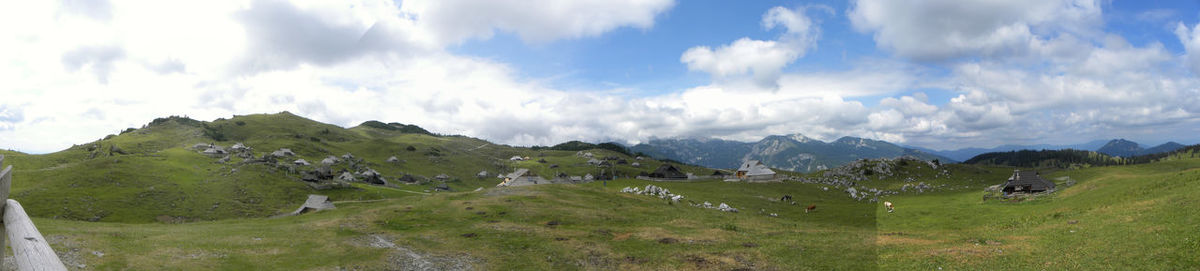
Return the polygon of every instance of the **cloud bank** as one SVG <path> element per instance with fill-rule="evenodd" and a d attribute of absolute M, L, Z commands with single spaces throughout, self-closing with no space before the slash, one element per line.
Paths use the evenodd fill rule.
<path fill-rule="evenodd" d="M 1011 1 L 976 3 L 937 0 L 914 4 L 861 0 L 842 12 L 826 6 L 780 6 L 763 10 L 758 25 L 774 39 L 741 38 L 717 46 L 697 44 L 679 53 L 680 66 L 710 75 L 712 81 L 671 91 L 586 90 L 563 88 L 525 77 L 514 66 L 491 59 L 453 53 L 445 48 L 473 40 L 487 40 L 499 33 L 512 33 L 531 46 L 558 41 L 594 39 L 619 29 L 650 29 L 678 3 L 671 1 L 400 1 L 291 2 L 265 0 L 213 3 L 18 1 L 0 4 L 0 44 L 10 52 L 0 55 L 0 147 L 30 152 L 52 152 L 172 114 L 208 120 L 239 114 L 289 111 L 323 122 L 351 127 L 369 119 L 413 123 L 439 133 L 461 134 L 514 145 L 548 145 L 570 140 L 639 142 L 654 137 L 715 137 L 737 140 L 757 140 L 766 135 L 798 133 L 825 140 L 850 135 L 937 148 L 1040 142 L 1074 143 L 1082 138 L 1196 134 L 1200 105 L 1196 22 L 1179 22 L 1173 33 L 1186 51 L 1174 54 L 1158 41 L 1135 46 L 1121 36 L 1106 32 L 1100 4 L 1089 1 Z M 844 20 L 887 54 L 850 60 L 848 69 L 787 72 L 786 68 L 804 60 L 822 44 L 825 22 Z"/>

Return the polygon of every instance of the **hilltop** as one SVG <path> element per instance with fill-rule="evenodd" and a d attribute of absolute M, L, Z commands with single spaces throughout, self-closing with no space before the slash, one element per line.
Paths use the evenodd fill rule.
<path fill-rule="evenodd" d="M 589 165 L 574 151 L 510 147 L 468 137 L 435 135 L 417 126 L 371 121 L 349 128 L 317 122 L 286 112 L 275 114 L 246 115 L 206 122 L 182 117 L 159 118 L 140 128 L 130 128 L 121 133 L 45 155 L 4 152 L 20 180 L 12 186 L 12 197 L 23 202 L 34 216 L 77 220 L 123 222 L 176 222 L 271 216 L 294 209 L 309 194 L 327 194 L 334 200 L 369 200 L 419 195 L 440 190 L 465 191 L 494 186 L 501 181 L 495 177 L 524 167 L 548 180 L 560 176 L 614 176 L 631 177 L 654 169 L 663 162 L 651 159 L 641 160 L 637 168 L 628 163 L 602 168 Z M 635 160 L 626 153 L 598 148 L 590 151 L 597 157 L 611 157 L 624 161 Z M 684 171 L 705 175 L 713 170 L 680 164 Z M 295 155 L 274 156 L 270 153 L 289 148 Z M 228 153 L 204 154 L 209 145 Z M 378 172 L 380 179 L 365 180 L 367 171 Z M 244 153 L 231 150 L 237 144 L 249 147 Z M 512 156 L 531 157 L 529 161 L 510 161 Z M 341 180 L 343 171 L 354 177 L 355 181 Z M 320 162 L 331 157 L 338 162 L 326 165 Z M 296 160 L 304 160 L 308 165 L 298 165 Z"/>

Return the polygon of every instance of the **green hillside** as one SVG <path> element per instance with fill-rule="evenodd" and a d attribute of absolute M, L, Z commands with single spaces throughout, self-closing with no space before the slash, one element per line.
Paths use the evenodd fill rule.
<path fill-rule="evenodd" d="M 163 118 L 145 127 L 42 156 L 2 152 L 15 168 L 12 197 L 20 201 L 61 258 L 72 268 L 104 270 L 392 270 L 396 269 L 555 270 L 967 270 L 1189 269 L 1200 265 L 1200 215 L 1191 210 L 1200 205 L 1200 162 L 1193 151 L 1176 152 L 1146 164 L 1045 170 L 1041 174 L 1060 185 L 1054 194 L 1020 200 L 984 200 L 983 188 L 1004 182 L 1015 167 L 936 163 L 914 159 L 857 160 L 841 167 L 809 173 L 781 172 L 791 180 L 767 184 L 719 181 L 655 182 L 625 178 L 656 168 L 661 162 L 643 159 L 641 167 L 615 165 L 619 180 L 578 184 L 554 184 L 497 188 L 494 174 L 527 167 L 541 176 L 599 174 L 577 151 L 509 147 L 462 136 L 440 136 L 409 129 L 392 129 L 363 125 L 346 129 L 283 113 L 200 122 L 182 118 Z M 299 157 L 316 163 L 328 155 L 352 154 L 390 180 L 405 174 L 420 177 L 420 184 L 375 185 L 355 182 L 320 191 L 299 177 L 307 169 L 234 157 L 226 164 L 190 148 L 201 141 L 226 146 L 241 142 L 254 148 L 255 158 L 279 148 L 291 148 Z M 330 195 L 338 208 L 298 216 L 272 217 L 295 209 L 309 193 Z M 653 184 L 685 197 L 678 202 L 620 191 L 626 187 L 643 187 Z M 434 192 L 436 174 L 449 174 L 449 192 Z M 611 150 L 590 149 L 595 157 L 634 158 Z M 698 207 L 705 202 L 738 208 L 738 213 Z M 713 170 L 683 165 L 684 171 L 703 175 Z M 897 212 L 889 213 L 874 200 L 893 202 Z M 846 192 L 850 186 L 867 195 L 855 199 Z M 795 204 L 779 200 L 785 194 L 793 197 Z M 475 177 L 479 170 L 488 170 L 490 177 Z M 526 161 L 509 161 L 512 156 L 531 157 Z M 341 162 L 334 171 L 352 167 Z M 401 162 L 386 162 L 393 155 Z"/>
<path fill-rule="evenodd" d="M 1099 167 L 1054 172 L 1045 176 L 1059 183 L 1059 192 L 1033 200 L 1016 202 L 982 201 L 980 191 L 921 195 L 899 195 L 887 199 L 897 205 L 896 213 L 886 213 L 882 207 L 877 208 L 878 218 L 880 268 L 889 270 L 906 269 L 930 269 L 1059 270 L 1183 270 L 1196 268 L 1200 262 L 1194 255 L 1200 255 L 1200 213 L 1193 211 L 1200 203 L 1200 160 L 1187 155 L 1176 155 L 1159 162 L 1130 166 Z M 1073 186 L 1063 188 L 1062 178 L 1079 181 Z"/>
<path fill-rule="evenodd" d="M 581 176 L 587 174 L 600 175 L 602 169 L 586 164 L 587 158 L 577 156 L 575 151 L 535 150 L 493 144 L 482 140 L 459 136 L 435 136 L 417 127 L 373 122 L 347 129 L 314 121 L 284 112 L 277 114 L 247 115 L 207 122 L 180 117 L 160 118 L 146 126 L 42 156 L 3 151 L 15 171 L 11 197 L 24 203 L 30 214 L 40 217 L 77 220 L 136 223 L 201 221 L 232 218 L 266 217 L 294 210 L 310 194 L 327 194 L 334 200 L 361 200 L 380 199 L 425 193 L 444 183 L 433 177 L 443 174 L 451 177 L 443 182 L 454 192 L 494 186 L 500 181 L 494 176 L 525 167 L 548 179 L 562 173 Z M 335 182 L 309 183 L 300 180 L 304 172 L 317 169 L 322 158 L 352 154 L 362 167 L 379 171 L 390 184 L 386 187 L 357 182 L 341 184 Z M 228 162 L 219 162 L 224 155 L 208 156 L 192 148 L 196 143 L 212 143 L 226 148 L 240 142 L 254 149 L 251 159 L 231 155 Z M 635 176 L 642 171 L 653 171 L 661 162 L 646 159 L 639 168 L 626 164 L 613 166 L 618 176 Z M 264 162 L 255 160 L 280 148 L 290 148 L 297 155 Z M 591 150 L 598 157 L 613 156 L 633 162 L 633 158 L 610 150 Z M 343 170 L 356 171 L 347 161 L 331 166 L 334 175 Z M 684 165 L 684 171 L 706 174 L 713 171 Z M 534 157 L 533 161 L 511 162 L 508 158 L 514 156 Z M 311 166 L 292 166 L 295 159 L 310 161 Z M 418 181 L 412 185 L 397 180 L 407 175 Z M 485 169 L 489 177 L 480 178 L 475 175 Z M 394 155 L 400 162 L 386 162 Z M 317 190 L 322 186 L 335 188 Z"/>

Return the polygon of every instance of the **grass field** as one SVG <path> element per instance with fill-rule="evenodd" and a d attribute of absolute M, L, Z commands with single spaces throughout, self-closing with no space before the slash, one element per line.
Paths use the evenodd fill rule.
<path fill-rule="evenodd" d="M 935 269 L 939 267 L 952 269 L 1067 270 L 1193 270 L 1200 267 L 1200 215 L 1195 209 L 1200 203 L 1200 159 L 1183 159 L 1134 166 L 1104 167 L 1058 172 L 1048 175 L 1050 179 L 1067 176 L 1080 182 L 1049 196 L 1023 202 L 982 201 L 982 192 L 955 192 L 920 195 L 899 195 L 887 199 L 896 204 L 897 211 L 889 214 L 877 207 L 878 219 L 880 265 L 881 269 Z"/>
<path fill-rule="evenodd" d="M 0 151 L 15 169 L 12 197 L 20 201 L 58 253 L 73 269 L 118 270 L 382 270 L 407 268 L 509 270 L 942 270 L 1131 270 L 1197 270 L 1200 266 L 1200 213 L 1200 160 L 1181 155 L 1150 164 L 1042 172 L 1049 180 L 1068 176 L 1078 183 L 1050 195 L 1023 201 L 984 201 L 982 188 L 1003 182 L 1014 169 L 994 166 L 946 165 L 935 169 L 921 162 L 892 166 L 889 174 L 873 173 L 858 186 L 892 190 L 921 181 L 937 188 L 928 193 L 905 192 L 880 198 L 895 203 L 898 211 L 888 214 L 878 202 L 852 200 L 841 188 L 809 183 L 663 182 L 623 179 L 613 181 L 497 188 L 495 177 L 475 178 L 480 169 L 495 174 L 526 167 L 543 176 L 599 174 L 573 151 L 534 150 L 493 144 L 473 138 L 406 133 L 363 126 L 345 129 L 283 114 L 243 116 L 201 124 L 179 121 L 163 122 L 51 154 L 37 155 Z M 269 164 L 219 163 L 186 147 L 209 140 L 227 146 L 240 141 L 255 148 L 258 155 L 280 148 L 290 148 L 313 163 L 329 155 L 352 153 L 386 176 L 448 174 L 453 192 L 426 192 L 437 183 L 384 186 L 355 183 L 349 188 L 316 191 L 298 179 L 298 175 Z M 339 208 L 291 217 L 270 217 L 294 210 L 309 194 L 328 194 Z M 619 192 L 625 186 L 659 185 L 685 197 L 681 202 Z M 640 168 L 619 164 L 618 172 L 629 174 L 652 170 L 662 162 L 645 160 Z M 731 213 L 691 206 L 703 202 L 730 204 L 741 212 Z M 513 155 L 545 159 L 548 163 L 507 161 Z M 705 175 L 712 170 L 684 165 L 684 171 Z M 603 150 L 590 150 L 597 156 L 631 157 Z M 797 205 L 778 201 L 781 195 L 792 195 Z M 383 161 L 391 155 L 404 160 L 398 164 Z M 817 205 L 814 212 L 804 213 L 807 205 Z M 816 177 L 818 173 L 789 175 Z"/>

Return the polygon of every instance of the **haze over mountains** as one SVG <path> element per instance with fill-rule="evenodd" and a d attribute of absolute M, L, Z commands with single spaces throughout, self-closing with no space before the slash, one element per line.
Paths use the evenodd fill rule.
<path fill-rule="evenodd" d="M 843 137 L 832 142 L 819 141 L 800 134 L 769 136 L 757 142 L 743 142 L 709 138 L 655 139 L 630 147 L 630 151 L 643 153 L 659 158 L 669 159 L 714 168 L 734 168 L 746 160 L 760 160 L 772 167 L 799 172 L 808 172 L 835 167 L 863 158 L 890 158 L 909 155 L 928 160 L 937 159 L 945 163 L 965 161 L 984 153 L 1024 150 L 1058 150 L 1069 149 L 1093 151 L 1114 156 L 1128 157 L 1174 151 L 1186 146 L 1172 141 L 1151 148 L 1126 139 L 1096 140 L 1080 144 L 1062 145 L 1043 144 L 1027 145 L 1003 145 L 992 148 L 969 148 L 939 151 L 926 148 L 903 146 L 883 141 L 851 137 Z"/>
<path fill-rule="evenodd" d="M 769 136 L 757 142 L 744 142 L 715 139 L 654 139 L 631 147 L 631 151 L 644 153 L 659 158 L 664 158 L 714 168 L 735 168 L 744 160 L 761 160 L 770 167 L 800 172 L 809 172 L 839 166 L 862 158 L 888 158 L 909 155 L 926 160 L 937 159 L 944 162 L 952 162 L 956 160 L 915 149 L 902 147 L 888 142 L 854 137 L 843 137 L 832 142 L 825 142 L 813 139 L 800 134 Z"/>
<path fill-rule="evenodd" d="M 981 154 L 993 152 L 1005 152 L 1021 150 L 1060 150 L 1069 149 L 1093 151 L 1114 156 L 1129 157 L 1133 156 L 1168 152 L 1176 150 L 1185 146 L 1185 145 L 1172 141 L 1154 147 L 1150 147 L 1131 141 L 1123 139 L 1113 139 L 1108 141 L 1102 140 L 1096 140 L 1080 144 L 1060 145 L 1045 144 L 1023 145 L 1003 145 L 992 148 L 967 148 L 941 151 L 918 147 L 911 147 L 928 153 L 945 156 L 958 161 L 965 161 Z"/>

